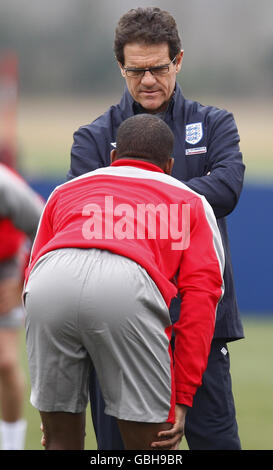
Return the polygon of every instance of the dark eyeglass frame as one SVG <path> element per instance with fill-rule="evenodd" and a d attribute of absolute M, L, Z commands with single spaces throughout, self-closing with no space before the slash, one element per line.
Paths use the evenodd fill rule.
<path fill-rule="evenodd" d="M 169 68 L 172 63 L 176 64 L 175 63 L 176 59 L 176 55 L 173 60 L 172 60 L 167 64 L 152 67 L 144 68 L 139 68 L 123 67 L 123 69 L 127 77 L 132 78 L 139 78 L 144 76 L 147 71 L 156 76 L 157 75 L 162 76 L 160 75 L 165 75 L 169 72 Z"/>

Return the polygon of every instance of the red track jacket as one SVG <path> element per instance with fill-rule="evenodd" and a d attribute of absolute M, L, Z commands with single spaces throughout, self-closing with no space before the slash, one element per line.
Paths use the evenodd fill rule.
<path fill-rule="evenodd" d="M 182 299 L 180 319 L 173 327 L 176 337 L 174 360 L 174 374 L 176 394 L 176 402 L 191 406 L 197 387 L 201 385 L 203 373 L 206 367 L 210 346 L 214 331 L 217 306 L 223 295 L 224 254 L 220 235 L 212 209 L 204 197 L 191 190 L 184 184 L 163 172 L 159 167 L 146 162 L 129 159 L 116 160 L 110 167 L 98 169 L 58 186 L 51 195 L 44 210 L 33 247 L 29 266 L 26 272 L 26 286 L 29 274 L 37 261 L 47 252 L 65 247 L 96 248 L 105 249 L 123 256 L 130 258 L 145 268 L 158 287 L 168 306 L 179 289 Z"/>

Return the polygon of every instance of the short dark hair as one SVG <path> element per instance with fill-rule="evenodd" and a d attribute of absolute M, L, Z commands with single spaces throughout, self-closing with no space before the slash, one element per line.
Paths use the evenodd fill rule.
<path fill-rule="evenodd" d="M 138 114 L 127 119 L 119 126 L 117 134 L 117 141 L 116 145 L 117 153 L 117 158 L 134 158 L 148 161 L 157 165 L 163 167 L 170 157 L 173 150 L 174 140 L 174 136 L 170 128 L 162 119 L 150 114 Z"/>
<path fill-rule="evenodd" d="M 115 34 L 114 49 L 117 60 L 124 66 L 124 47 L 126 44 L 134 42 L 148 44 L 156 44 L 167 43 L 169 47 L 169 54 L 171 61 L 181 51 L 181 42 L 175 20 L 168 12 L 156 7 L 148 7 L 146 8 L 139 8 L 130 10 L 120 18 L 116 28 Z"/>

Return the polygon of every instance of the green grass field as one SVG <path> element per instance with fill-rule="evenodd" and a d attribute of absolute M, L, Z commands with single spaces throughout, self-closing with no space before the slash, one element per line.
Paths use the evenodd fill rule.
<path fill-rule="evenodd" d="M 231 356 L 231 369 L 233 381 L 233 390 L 236 404 L 238 425 L 243 449 L 248 450 L 273 450 L 273 378 L 272 369 L 273 347 L 273 316 L 270 318 L 261 318 L 243 317 L 246 338 L 229 345 Z M 29 404 L 29 379 L 25 348 L 24 333 L 22 331 L 21 344 L 21 358 L 27 381 L 27 388 L 25 402 L 25 416 L 28 422 L 26 445 L 26 450 L 42 450 L 39 413 Z M 86 450 L 96 450 L 96 443 L 90 417 L 90 408 L 87 412 L 87 425 Z M 183 441 L 180 449 L 187 449 L 187 443 Z"/>

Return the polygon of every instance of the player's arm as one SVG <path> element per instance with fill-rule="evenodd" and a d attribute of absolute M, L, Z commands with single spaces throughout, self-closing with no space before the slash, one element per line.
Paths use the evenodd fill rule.
<path fill-rule="evenodd" d="M 44 204 L 39 196 L 22 180 L 14 174 L 7 168 L 3 164 L 0 167 L 0 217 L 8 218 L 13 222 L 14 226 L 28 235 L 33 241 Z"/>
<path fill-rule="evenodd" d="M 152 443 L 156 448 L 177 449 L 184 432 L 184 425 L 187 408 L 192 406 L 193 398 L 197 389 L 202 384 L 202 376 L 206 368 L 212 339 L 214 332 L 217 306 L 223 294 L 224 253 L 220 235 L 212 209 L 204 198 L 197 198 L 193 207 L 191 204 L 190 243 L 188 248 L 182 252 L 181 263 L 178 279 L 178 287 L 182 298 L 180 318 L 174 326 L 175 338 L 174 367 L 176 395 L 176 420 L 171 430 L 159 433 L 160 441 Z"/>
<path fill-rule="evenodd" d="M 192 407 L 193 397 L 202 381 L 202 375 L 206 368 L 211 342 L 214 332 L 217 307 L 219 302 L 223 295 L 224 289 L 223 275 L 224 269 L 224 253 L 220 234 L 212 209 L 204 197 L 195 198 L 195 206 L 191 206 L 191 214 L 190 242 L 187 249 L 182 252 L 181 265 L 177 280 L 180 293 L 182 299 L 180 316 L 178 322 L 173 326 L 176 338 L 174 355 L 176 388 L 176 402 Z"/>
<path fill-rule="evenodd" d="M 236 124 L 232 114 L 226 111 L 213 109 L 208 116 L 208 132 L 207 143 L 208 175 L 200 177 L 196 177 L 189 180 L 186 183 L 189 187 L 198 193 L 204 195 L 212 207 L 217 218 L 227 216 L 235 207 L 237 203 L 242 189 L 244 176 L 245 167 L 243 163 L 239 145 L 240 140 Z"/>

